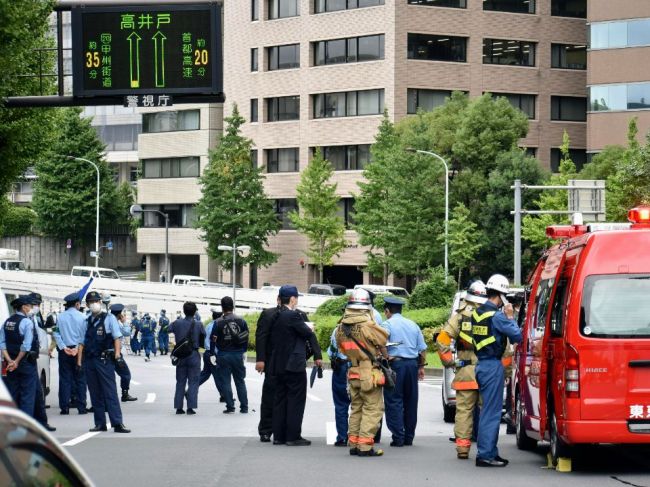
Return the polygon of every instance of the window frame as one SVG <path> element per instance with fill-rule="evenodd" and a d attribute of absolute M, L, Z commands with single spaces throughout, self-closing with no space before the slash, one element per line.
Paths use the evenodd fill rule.
<path fill-rule="evenodd" d="M 587 19 L 587 4 L 588 0 L 584 0 L 585 6 L 584 15 L 566 15 L 554 13 L 557 9 L 558 5 L 566 5 L 558 2 L 566 2 L 566 0 L 551 0 L 551 16 L 555 17 L 572 18 Z"/>
<path fill-rule="evenodd" d="M 529 3 L 529 12 L 510 10 L 506 9 L 490 8 L 486 8 L 487 1 L 498 2 L 498 0 L 483 0 L 483 11 L 490 12 L 512 13 L 528 15 L 535 15 L 537 10 L 536 0 L 530 0 L 526 1 L 522 0 L 521 3 Z M 531 5 L 532 7 L 532 11 L 530 11 Z"/>
<path fill-rule="evenodd" d="M 312 119 L 318 119 L 339 118 L 361 116 L 377 116 L 383 113 L 385 106 L 385 90 L 382 88 L 374 88 L 376 89 L 358 90 L 343 92 L 338 92 L 318 93 L 312 95 L 312 102 L 313 106 L 312 115 Z M 378 112 L 359 114 L 359 93 L 365 94 L 370 92 L 377 92 Z M 333 98 L 344 98 L 343 102 L 345 113 L 342 115 L 337 115 L 327 116 L 328 111 L 327 106 L 328 97 Z M 318 116 L 318 101 L 319 97 L 323 97 L 321 103 L 323 110 L 323 116 Z M 335 112 L 339 111 L 338 105 Z M 354 113 L 349 112 L 354 111 Z"/>
<path fill-rule="evenodd" d="M 411 115 L 413 114 L 417 114 L 418 110 L 422 108 L 425 111 L 431 111 L 441 105 L 434 106 L 433 108 L 429 109 L 421 106 L 420 101 L 420 96 L 426 93 L 422 92 L 426 92 L 438 94 L 446 93 L 445 100 L 451 97 L 454 90 L 442 90 L 422 88 L 407 88 L 407 114 Z M 415 111 L 411 111 L 411 106 L 410 102 L 411 96 L 414 91 L 415 93 Z"/>
<path fill-rule="evenodd" d="M 265 123 L 287 122 L 296 121 L 300 120 L 300 95 L 289 95 L 285 96 L 265 98 L 266 112 L 266 116 Z M 280 118 L 280 104 L 282 100 L 288 100 L 288 99 L 292 99 L 297 100 L 297 110 L 295 118 Z M 270 115 L 275 112 L 278 116 L 276 119 L 271 119 Z M 287 102 L 285 101 L 285 105 Z"/>
<path fill-rule="evenodd" d="M 294 18 L 300 16 L 300 0 L 267 0 L 267 20 L 276 20 L 288 18 Z M 296 13 L 293 15 L 280 15 L 282 9 L 281 4 L 284 2 L 293 2 L 295 5 L 295 9 Z M 275 5 L 278 8 L 274 8 Z"/>
<path fill-rule="evenodd" d="M 251 21 L 258 21 L 259 19 L 259 0 L 251 0 Z"/>
<path fill-rule="evenodd" d="M 407 0 L 408 5 L 428 7 L 441 8 L 467 9 L 467 0 Z M 455 2 L 460 4 L 458 6 L 450 5 L 443 5 L 429 4 L 429 2 L 439 2 L 437 1 L 450 3 Z"/>
<path fill-rule="evenodd" d="M 143 115 L 142 133 L 145 134 L 157 133 L 180 132 L 197 130 L 201 130 L 200 115 L 200 109 L 191 109 L 187 110 L 176 110 L 145 113 Z M 175 128 L 168 130 L 159 130 L 155 131 L 145 130 L 147 128 L 147 124 L 153 122 L 147 122 L 147 120 L 151 119 L 155 122 L 156 117 L 160 117 L 164 115 L 168 116 L 171 114 L 176 114 L 175 124 Z M 190 113 L 194 113 L 198 114 L 197 120 L 198 122 L 196 128 L 178 128 L 178 117 L 182 115 L 184 117 Z"/>
<path fill-rule="evenodd" d="M 259 99 L 257 98 L 253 98 L 251 99 L 250 100 L 250 123 L 258 123 L 259 121 Z"/>
<path fill-rule="evenodd" d="M 552 43 L 551 46 L 551 69 L 562 69 L 578 71 L 582 71 L 587 70 L 587 46 L 585 45 L 583 46 L 585 59 L 584 60 L 584 67 L 570 67 L 568 64 L 563 66 L 561 62 L 556 65 L 555 62 L 556 56 L 556 52 L 558 52 L 557 58 L 561 61 L 564 57 L 566 60 L 566 54 L 567 48 L 576 48 L 581 45 L 570 44 Z"/>
<path fill-rule="evenodd" d="M 582 123 L 587 121 L 587 116 L 589 105 L 589 98 L 585 97 L 577 96 L 573 96 L 551 95 L 551 121 L 570 122 L 578 122 Z M 576 120 L 578 119 L 572 119 L 562 118 L 562 102 L 570 100 L 579 100 L 584 100 L 585 106 L 584 119 Z M 558 118 L 554 118 L 554 114 L 556 111 L 555 105 L 557 102 L 557 108 Z"/>
<path fill-rule="evenodd" d="M 183 156 L 179 157 L 157 158 L 147 158 L 140 161 L 142 168 L 141 179 L 173 179 L 196 178 L 200 177 L 201 168 L 200 167 L 200 156 Z M 197 166 L 196 174 L 188 175 L 182 175 L 182 166 L 184 162 L 187 163 L 195 163 Z M 155 162 L 159 164 L 158 176 L 154 176 L 148 175 L 147 166 Z M 167 165 L 170 175 L 173 171 L 177 175 L 163 176 L 163 164 Z"/>
<path fill-rule="evenodd" d="M 517 93 L 495 92 L 490 92 L 493 97 L 503 97 L 507 99 L 513 107 L 519 110 L 525 114 L 529 120 L 537 120 L 537 101 L 538 95 L 531 93 Z M 532 118 L 526 110 L 522 109 L 522 97 L 533 97 L 533 115 Z M 515 97 L 519 97 L 519 102 L 517 107 L 513 102 Z"/>
<path fill-rule="evenodd" d="M 274 198 L 274 204 L 275 214 L 281 224 L 281 230 L 295 230 L 295 228 L 291 222 L 288 214 L 292 211 L 299 211 L 299 206 L 296 198 Z M 295 204 L 286 206 L 281 206 L 281 202 L 286 202 L 291 200 Z M 287 208 L 289 211 L 282 211 L 281 208 Z"/>
<path fill-rule="evenodd" d="M 265 149 L 265 155 L 266 161 L 265 165 L 267 174 L 296 173 L 300 171 L 300 152 L 298 147 L 288 147 L 286 148 L 279 148 Z M 295 160 L 293 161 L 294 167 L 293 169 L 285 170 L 280 170 L 280 151 L 293 151 L 295 155 Z M 273 168 L 275 170 L 272 170 L 271 156 L 274 155 Z"/>
<path fill-rule="evenodd" d="M 362 171 L 365 169 L 366 165 L 372 163 L 372 157 L 370 149 L 373 144 L 348 144 L 344 145 L 320 146 L 321 151 L 323 158 L 329 162 L 332 166 L 333 171 L 337 172 L 348 171 Z M 337 149 L 343 151 L 343 158 L 344 168 L 341 169 L 333 164 L 330 152 L 330 151 Z M 367 160 L 362 162 L 361 157 L 364 149 L 361 148 L 365 148 L 365 151 L 368 155 Z M 313 156 L 317 147 L 311 147 L 311 155 Z M 351 160 L 352 152 L 354 155 L 354 161 Z M 355 167 L 352 169 L 353 161 Z"/>
<path fill-rule="evenodd" d="M 313 67 L 318 67 L 332 65 L 357 63 L 364 62 L 381 61 L 385 59 L 385 34 L 381 33 L 347 38 L 328 39 L 312 42 L 313 62 Z M 359 46 L 361 39 L 377 37 L 379 45 L 379 53 L 377 58 L 363 60 L 359 59 Z M 333 62 L 330 59 L 329 54 L 330 46 L 337 42 L 344 42 L 344 48 L 345 52 L 344 56 L 345 60 Z M 351 43 L 354 43 L 354 55 L 351 54 L 352 48 Z M 322 53 L 322 62 L 320 61 Z"/>
<path fill-rule="evenodd" d="M 532 41 L 511 39 L 483 38 L 483 65 L 501 66 L 518 67 L 535 68 L 537 64 L 536 53 L 537 43 Z M 519 54 L 518 58 L 523 59 L 525 54 L 532 59 L 532 64 L 523 64 L 519 63 L 515 64 L 511 64 L 496 62 L 494 60 L 497 56 L 493 55 L 495 50 L 494 46 L 498 41 L 499 45 L 504 44 L 504 48 L 501 48 L 501 50 L 505 49 L 505 44 L 514 42 L 518 43 Z M 530 48 L 530 53 L 525 53 L 524 49 L 526 45 Z M 491 55 L 486 54 L 487 49 L 492 51 Z M 488 61 L 490 58 L 492 61 Z"/>
<path fill-rule="evenodd" d="M 469 37 L 438 34 L 431 34 L 412 32 L 407 32 L 407 60 L 434 62 L 442 62 L 467 63 L 468 47 L 468 43 Z M 462 60 L 452 59 L 453 55 L 448 58 L 436 58 L 417 56 L 420 46 L 424 46 L 433 45 L 433 42 L 442 42 L 449 41 L 450 45 L 449 53 L 454 54 L 454 42 L 459 47 L 461 39 L 463 41 L 461 51 L 458 57 Z M 422 42 L 415 42 L 419 40 Z"/>
<path fill-rule="evenodd" d="M 255 47 L 250 49 L 251 57 L 250 64 L 250 68 L 251 72 L 258 72 L 259 70 L 259 48 Z"/>
<path fill-rule="evenodd" d="M 266 47 L 267 55 L 267 71 L 275 71 L 292 69 L 296 69 L 300 68 L 300 43 L 294 43 L 290 44 L 286 44 Z M 292 47 L 297 55 L 296 59 L 287 67 L 281 67 L 280 63 L 282 56 L 281 51 Z"/>
<path fill-rule="evenodd" d="M 328 9 L 327 6 L 331 0 L 314 0 L 312 5 L 314 14 L 319 14 L 335 12 L 339 12 L 347 10 L 353 10 L 363 8 L 369 8 L 374 7 L 381 6 L 385 5 L 385 0 L 343 0 L 346 4 L 346 8 Z M 363 5 L 359 6 L 359 1 L 370 1 L 374 4 L 367 5 Z M 322 8 L 318 6 L 321 2 L 325 7 L 321 9 Z"/>

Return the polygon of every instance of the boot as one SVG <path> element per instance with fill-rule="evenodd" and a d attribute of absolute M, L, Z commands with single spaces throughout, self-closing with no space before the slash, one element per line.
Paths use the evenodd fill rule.
<path fill-rule="evenodd" d="M 137 401 L 137 397 L 130 396 L 128 392 L 128 389 L 123 389 L 125 390 L 122 390 L 121 402 L 126 402 Z"/>

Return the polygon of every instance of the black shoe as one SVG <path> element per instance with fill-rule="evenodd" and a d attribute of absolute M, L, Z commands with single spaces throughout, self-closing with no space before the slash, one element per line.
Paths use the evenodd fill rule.
<path fill-rule="evenodd" d="M 371 449 L 372 450 L 364 451 L 359 451 L 358 454 L 359 457 L 376 457 L 383 456 L 384 453 L 382 449 L 377 450 Z"/>
<path fill-rule="evenodd" d="M 457 442 L 456 441 L 456 438 L 454 437 L 449 437 L 449 441 L 453 443 Z"/>
<path fill-rule="evenodd" d="M 137 401 L 137 397 L 130 396 L 128 392 L 128 390 L 124 390 L 123 392 L 122 390 L 121 402 L 126 402 Z"/>
<path fill-rule="evenodd" d="M 185 414 L 185 411 L 181 408 L 177 409 L 176 410 L 176 414 L 179 415 Z"/>
<path fill-rule="evenodd" d="M 357 456 L 359 455 L 359 451 L 358 448 L 354 447 L 355 448 L 350 448 L 349 453 L 352 456 Z"/>
<path fill-rule="evenodd" d="M 477 458 L 476 461 L 476 466 L 479 467 L 504 467 L 508 464 L 506 463 L 495 458 L 496 459 L 486 460 Z"/>
<path fill-rule="evenodd" d="M 93 413 L 94 412 L 94 408 L 92 406 L 88 408 L 85 410 L 89 413 Z"/>
<path fill-rule="evenodd" d="M 501 462 L 505 463 L 505 465 L 507 465 L 509 464 L 509 460 L 503 458 L 499 456 L 496 456 L 495 459 Z"/>
<path fill-rule="evenodd" d="M 115 433 L 128 433 L 132 432 L 123 425 L 125 424 L 119 424 L 113 427 Z"/>
<path fill-rule="evenodd" d="M 249 410 L 248 412 L 248 409 L 240 409 L 240 413 L 243 414 L 248 414 Z"/>
<path fill-rule="evenodd" d="M 67 409 L 62 409 L 60 412 L 61 415 L 69 415 L 69 410 Z"/>
<path fill-rule="evenodd" d="M 393 447 L 402 447 L 404 446 L 404 442 L 391 441 L 390 446 Z"/>
<path fill-rule="evenodd" d="M 404 442 L 404 446 L 412 446 L 413 444 L 413 440 L 405 440 Z"/>
<path fill-rule="evenodd" d="M 285 445 L 286 443 L 285 441 L 277 440 L 274 439 L 273 441 L 273 445 Z"/>
<path fill-rule="evenodd" d="M 267 434 L 264 434 L 260 435 L 260 441 L 263 442 L 270 442 L 271 440 L 271 435 Z"/>
<path fill-rule="evenodd" d="M 187 409 L 187 414 L 190 415 L 195 415 L 196 413 L 196 411 L 190 408 Z"/>
<path fill-rule="evenodd" d="M 231 414 L 235 412 L 235 408 L 227 408 L 222 412 L 225 414 Z"/>
<path fill-rule="evenodd" d="M 105 424 L 101 425 L 97 425 L 93 428 L 88 431 L 90 432 L 103 432 L 107 431 L 107 425 Z"/>
<path fill-rule="evenodd" d="M 46 423 L 43 426 L 47 431 L 52 432 L 56 431 L 56 427 L 54 427 Z"/>
<path fill-rule="evenodd" d="M 339 440 L 341 441 L 336 441 L 334 444 L 335 447 L 343 447 L 347 446 L 347 441 L 345 441 Z"/>
<path fill-rule="evenodd" d="M 311 441 L 303 438 L 301 436 L 301 438 L 291 441 L 287 441 L 286 444 L 288 446 L 309 446 L 311 445 Z"/>

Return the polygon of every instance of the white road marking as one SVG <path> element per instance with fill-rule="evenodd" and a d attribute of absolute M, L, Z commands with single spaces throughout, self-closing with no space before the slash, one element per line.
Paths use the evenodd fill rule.
<path fill-rule="evenodd" d="M 141 383 L 133 380 L 131 380 L 131 384 L 135 385 L 139 385 L 137 386 L 141 385 Z"/>
<path fill-rule="evenodd" d="M 424 383 L 419 384 L 424 387 L 435 388 L 439 389 L 443 386 L 439 385 L 431 384 Z"/>
<path fill-rule="evenodd" d="M 146 398 L 144 402 L 147 403 L 151 403 L 155 402 L 156 398 L 156 394 L 154 393 L 148 393 Z"/>
<path fill-rule="evenodd" d="M 245 377 L 245 381 L 252 382 L 262 382 L 262 380 L 261 379 Z"/>
<path fill-rule="evenodd" d="M 328 445 L 332 445 L 335 443 L 337 435 L 336 425 L 335 422 L 326 422 L 326 444 Z"/>
<path fill-rule="evenodd" d="M 99 434 L 99 432 L 88 432 L 78 437 L 68 441 L 67 442 L 62 444 L 62 446 L 74 446 Z"/>
<path fill-rule="evenodd" d="M 315 402 L 323 402 L 321 401 L 323 400 L 318 397 L 311 394 L 307 393 L 307 397 L 311 400 Z"/>

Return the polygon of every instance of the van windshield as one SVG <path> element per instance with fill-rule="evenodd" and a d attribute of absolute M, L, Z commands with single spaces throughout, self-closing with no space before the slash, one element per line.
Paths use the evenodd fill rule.
<path fill-rule="evenodd" d="M 8 261 L 2 263 L 2 268 L 8 270 L 25 270 L 24 262 L 20 261 Z"/>
<path fill-rule="evenodd" d="M 581 312 L 581 333 L 586 336 L 601 338 L 650 338 L 650 282 L 650 274 L 624 275 L 596 275 L 587 277 L 585 281 L 582 307 Z"/>
<path fill-rule="evenodd" d="M 103 270 L 99 269 L 98 271 L 99 277 L 103 278 L 118 279 L 120 279 L 119 278 L 118 274 L 114 271 L 110 270 Z"/>

